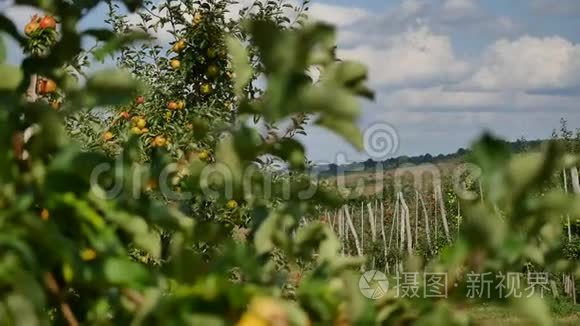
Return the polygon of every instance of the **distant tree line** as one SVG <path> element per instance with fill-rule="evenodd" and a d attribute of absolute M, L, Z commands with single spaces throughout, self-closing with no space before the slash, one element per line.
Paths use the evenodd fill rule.
<path fill-rule="evenodd" d="M 429 163 L 436 164 L 453 161 L 461 161 L 469 153 L 469 149 L 459 148 L 456 152 L 447 154 L 439 154 L 435 156 L 429 153 L 416 156 L 400 156 L 380 161 L 376 161 L 370 158 L 363 162 L 358 162 L 341 165 L 334 164 L 316 165 L 311 168 L 323 175 L 334 175 L 339 172 L 347 173 L 350 172 L 362 172 L 375 170 L 379 165 L 384 169 L 391 169 L 406 164 L 419 165 Z M 504 141 L 512 150 L 515 153 L 537 150 L 546 140 L 527 140 L 523 137 L 515 141 Z"/>

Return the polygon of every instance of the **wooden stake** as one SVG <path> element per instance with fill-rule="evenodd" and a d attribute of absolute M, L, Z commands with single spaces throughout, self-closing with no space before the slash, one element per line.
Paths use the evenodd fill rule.
<path fill-rule="evenodd" d="M 578 170 L 576 166 L 570 168 L 572 186 L 575 194 L 580 195 L 580 180 Z M 573 301 L 574 304 L 577 304 L 576 297 L 575 278 L 574 274 L 571 274 L 570 277 L 571 285 L 571 289 Z M 571 229 L 570 218 L 568 214 L 568 235 L 571 242 Z"/>
<path fill-rule="evenodd" d="M 436 188 L 437 190 L 437 195 L 440 207 L 442 220 L 445 234 L 448 242 L 450 243 L 451 241 L 447 220 L 445 207 L 442 195 L 441 185 L 442 184 L 438 183 Z"/>
<path fill-rule="evenodd" d="M 572 239 L 571 230 L 571 223 L 570 216 L 568 215 L 566 216 L 567 220 L 567 225 L 568 239 L 570 243 Z M 568 193 L 568 189 L 567 174 L 565 169 L 563 169 L 563 174 L 564 192 L 567 193 Z"/>
<path fill-rule="evenodd" d="M 368 211 L 369 219 L 371 230 L 371 248 L 375 246 L 374 245 L 376 240 L 375 217 L 373 212 L 372 209 L 372 205 L 369 203 L 367 203 L 367 207 Z M 375 258 L 373 254 L 372 264 L 373 270 L 375 267 Z"/>
<path fill-rule="evenodd" d="M 433 248 L 432 248 L 430 232 L 429 223 L 429 219 L 425 204 L 421 195 L 418 193 L 421 204 L 423 209 L 425 225 L 425 229 L 427 241 L 429 248 L 430 252 L 433 252 Z"/>
<path fill-rule="evenodd" d="M 344 209 L 346 216 L 348 225 L 351 231 L 354 238 L 355 245 L 359 256 L 363 257 L 363 253 L 360 244 L 359 239 L 357 234 L 353 223 L 347 206 L 345 206 Z"/>
<path fill-rule="evenodd" d="M 409 255 L 412 255 L 412 238 L 410 220 L 410 212 L 403 195 L 402 192 L 399 192 L 399 197 L 400 197 L 403 215 L 401 216 L 403 217 L 405 222 L 402 224 L 402 228 L 404 224 L 404 230 L 402 229 L 401 231 L 406 234 L 405 235 L 407 251 Z"/>
<path fill-rule="evenodd" d="M 380 205 L 381 211 L 380 217 L 381 233 L 383 239 L 384 251 L 384 257 L 386 270 L 384 271 L 388 273 L 388 261 L 387 263 L 388 251 L 387 242 L 386 238 L 385 229 L 384 225 L 385 225 L 384 205 L 382 201 L 381 201 Z"/>
<path fill-rule="evenodd" d="M 361 232 L 361 250 L 363 253 L 364 255 L 364 207 L 364 203 L 361 202 L 360 218 Z"/>
<path fill-rule="evenodd" d="M 415 244 L 415 248 L 419 247 L 418 246 L 418 223 L 419 207 L 418 192 L 416 189 L 415 200 L 415 240 L 414 238 Z"/>

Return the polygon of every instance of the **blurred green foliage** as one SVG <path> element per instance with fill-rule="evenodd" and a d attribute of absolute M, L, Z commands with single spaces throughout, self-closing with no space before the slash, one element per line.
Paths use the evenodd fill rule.
<path fill-rule="evenodd" d="M 299 223 L 319 205 L 338 205 L 341 200 L 322 187 L 306 200 L 300 194 L 313 185 L 302 173 L 306 164 L 303 145 L 292 137 L 310 117 L 359 148 L 363 144 L 356 124 L 361 98 L 373 98 L 365 83 L 368 70 L 359 63 L 335 60 L 334 30 L 330 25 L 300 21 L 307 3 L 296 7 L 283 1 L 260 3 L 255 10 L 242 10 L 237 23 L 224 19 L 229 1 L 170 1 L 143 13 L 143 31 L 130 31 L 116 12 L 117 2 L 110 3 L 112 29 L 77 31 L 78 24 L 100 1 L 15 1 L 45 10 L 59 19 L 58 37 L 41 54 L 30 50 L 19 68 L 0 63 L 0 71 L 11 73 L 0 81 L 0 321 L 6 325 L 65 324 L 127 324 L 282 325 L 335 324 L 339 325 L 420 323 L 427 324 L 468 324 L 468 319 L 454 307 L 463 285 L 450 293 L 451 300 L 399 299 L 388 296 L 378 301 L 364 300 L 357 285 L 362 259 L 340 255 L 341 244 L 328 226 L 318 223 Z M 519 269 L 530 263 L 549 271 L 579 272 L 577 264 L 561 257 L 561 215 L 580 215 L 580 203 L 575 196 L 544 186 L 554 172 L 576 163 L 555 142 L 543 153 L 514 157 L 494 138 L 486 136 L 474 146 L 473 160 L 484 169 L 485 200 L 466 203 L 464 223 L 457 241 L 428 263 L 408 256 L 409 270 L 446 271 L 452 276 L 456 270 L 495 271 Z M 162 56 L 158 45 L 131 45 L 148 38 L 142 32 L 172 24 L 171 34 L 185 47 L 172 43 L 173 59 Z M 545 303 L 536 297 L 513 304 L 542 324 L 550 324 Z M 92 56 L 99 60 L 120 50 L 119 68 L 86 73 L 78 70 Z M 0 32 L 13 38 L 24 48 L 41 40 L 32 34 L 25 38 L 8 18 L 0 15 Z M 38 77 L 49 78 L 59 87 L 55 94 L 37 94 L 29 88 Z M 290 175 L 273 175 L 264 166 L 270 156 L 288 165 Z M 102 42 L 89 53 L 80 47 L 84 36 Z M 141 1 L 122 1 L 128 11 L 138 10 Z M 306 73 L 314 64 L 321 72 L 316 82 Z M 279 135 L 277 126 L 290 118 L 290 130 Z M 284 13 L 286 7 L 297 14 L 296 25 Z M 268 127 L 264 136 L 254 122 L 263 120 Z M 170 107 L 172 101 L 183 101 L 183 109 Z M 179 168 L 163 177 L 172 162 Z M 219 175 L 204 184 L 205 173 Z M 272 191 L 264 189 L 264 182 L 271 182 Z M 163 17 L 150 12 L 164 9 Z M 63 104 L 54 111 L 53 101 Z M 0 60 L 5 47 L 0 42 Z"/>

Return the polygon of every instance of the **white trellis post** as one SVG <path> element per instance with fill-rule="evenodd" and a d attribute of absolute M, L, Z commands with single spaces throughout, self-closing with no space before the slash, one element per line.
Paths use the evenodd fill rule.
<path fill-rule="evenodd" d="M 405 236 L 407 251 L 410 256 L 412 253 L 412 238 L 410 220 L 410 212 L 403 195 L 402 192 L 399 192 L 399 196 L 401 201 L 401 205 L 404 219 L 405 220 L 404 224 L 401 224 L 402 228 L 404 226 L 404 230 L 402 229 L 402 234 L 406 235 Z"/>
<path fill-rule="evenodd" d="M 375 217 L 373 212 L 371 203 L 367 203 L 367 207 L 369 215 L 369 219 L 371 230 L 371 247 L 374 246 L 376 239 L 375 221 Z M 375 258 L 373 254 L 372 264 L 373 270 L 375 267 Z"/>
<path fill-rule="evenodd" d="M 341 208 L 341 212 L 343 219 L 343 230 L 345 237 L 345 250 L 347 255 L 350 255 L 351 244 L 350 243 L 350 239 L 347 220 L 344 212 Z"/>
<path fill-rule="evenodd" d="M 444 231 L 448 242 L 451 242 L 447 220 L 445 206 L 442 195 L 441 184 L 437 183 L 436 189 L 437 193 L 436 197 L 438 198 L 441 214 L 443 225 Z"/>
<path fill-rule="evenodd" d="M 415 248 L 419 247 L 418 246 L 418 227 L 419 205 L 418 192 L 416 189 L 415 200 L 415 242 Z"/>
<path fill-rule="evenodd" d="M 381 211 L 380 218 L 381 233 L 383 240 L 383 245 L 385 265 L 385 272 L 388 273 L 388 264 L 387 260 L 388 254 L 388 250 L 386 237 L 385 230 L 385 222 L 384 205 L 382 201 L 381 200 L 380 207 Z"/>
<path fill-rule="evenodd" d="M 434 251 L 433 250 L 431 242 L 430 228 L 429 225 L 429 219 L 426 207 L 423 198 L 421 197 L 423 196 L 418 193 L 420 202 L 421 202 L 422 207 L 424 215 L 425 227 L 426 237 L 430 252 Z"/>
<path fill-rule="evenodd" d="M 458 196 L 456 196 L 457 204 L 457 236 L 459 236 L 461 223 L 462 221 L 461 210 L 460 201 L 460 197 Z"/>
<path fill-rule="evenodd" d="M 398 226 L 399 203 L 398 198 L 397 198 L 395 202 L 395 207 L 391 224 L 390 236 L 389 237 L 389 242 L 387 250 L 390 251 L 393 238 L 393 234 L 394 234 L 395 240 L 395 245 L 397 248 L 397 252 L 398 250 L 398 238 L 397 240 L 398 234 L 397 230 Z M 395 269 L 398 264 L 396 260 L 395 262 Z"/>
<path fill-rule="evenodd" d="M 334 231 L 334 227 L 333 218 L 329 213 L 328 210 L 325 210 L 325 214 L 326 218 L 328 221 L 328 223 L 331 229 Z"/>
<path fill-rule="evenodd" d="M 578 170 L 576 166 L 570 168 L 572 187 L 575 194 L 580 195 L 580 180 Z M 575 278 L 573 274 L 570 275 L 571 287 L 571 291 L 574 305 L 575 303 L 576 305 L 576 297 Z M 568 225 L 569 239 L 571 239 L 571 230 L 570 219 L 568 215 Z"/>
<path fill-rule="evenodd" d="M 340 243 L 342 244 L 341 248 L 342 252 L 343 257 L 344 256 L 346 243 L 344 235 L 344 227 L 342 210 L 339 210 L 334 212 L 338 214 L 336 214 L 338 219 L 338 228 Z"/>
<path fill-rule="evenodd" d="M 357 248 L 358 255 L 362 257 L 363 255 L 362 248 L 361 250 L 359 239 L 357 234 L 349 212 L 347 206 L 345 206 L 344 209 L 346 216 L 348 225 L 352 233 L 354 239 L 356 250 Z"/>
<path fill-rule="evenodd" d="M 363 207 L 364 203 L 361 202 L 360 218 L 361 242 L 361 250 L 363 253 L 364 255 L 364 205 Z"/>
<path fill-rule="evenodd" d="M 568 187 L 567 174 L 565 169 L 563 169 L 563 176 L 564 192 L 567 193 L 568 193 Z M 570 217 L 571 216 L 567 215 L 567 226 L 568 238 L 570 242 L 572 238 L 571 233 L 571 222 Z"/>
<path fill-rule="evenodd" d="M 400 204 L 399 225 L 399 249 L 403 251 L 405 240 L 405 224 L 406 220 L 404 214 L 405 214 L 405 210 L 401 199 L 401 193 L 399 192 L 397 196 L 399 200 Z"/>

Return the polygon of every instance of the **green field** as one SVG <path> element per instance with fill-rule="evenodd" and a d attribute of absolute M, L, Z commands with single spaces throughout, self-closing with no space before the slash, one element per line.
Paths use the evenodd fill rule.
<path fill-rule="evenodd" d="M 518 315 L 508 308 L 495 305 L 482 304 L 477 306 L 471 307 L 467 310 L 469 315 L 475 324 L 480 325 L 526 325 L 531 324 L 531 321 L 520 317 Z M 560 313 L 554 313 L 554 319 L 558 325 L 580 325 L 580 308 L 576 308 Z"/>

